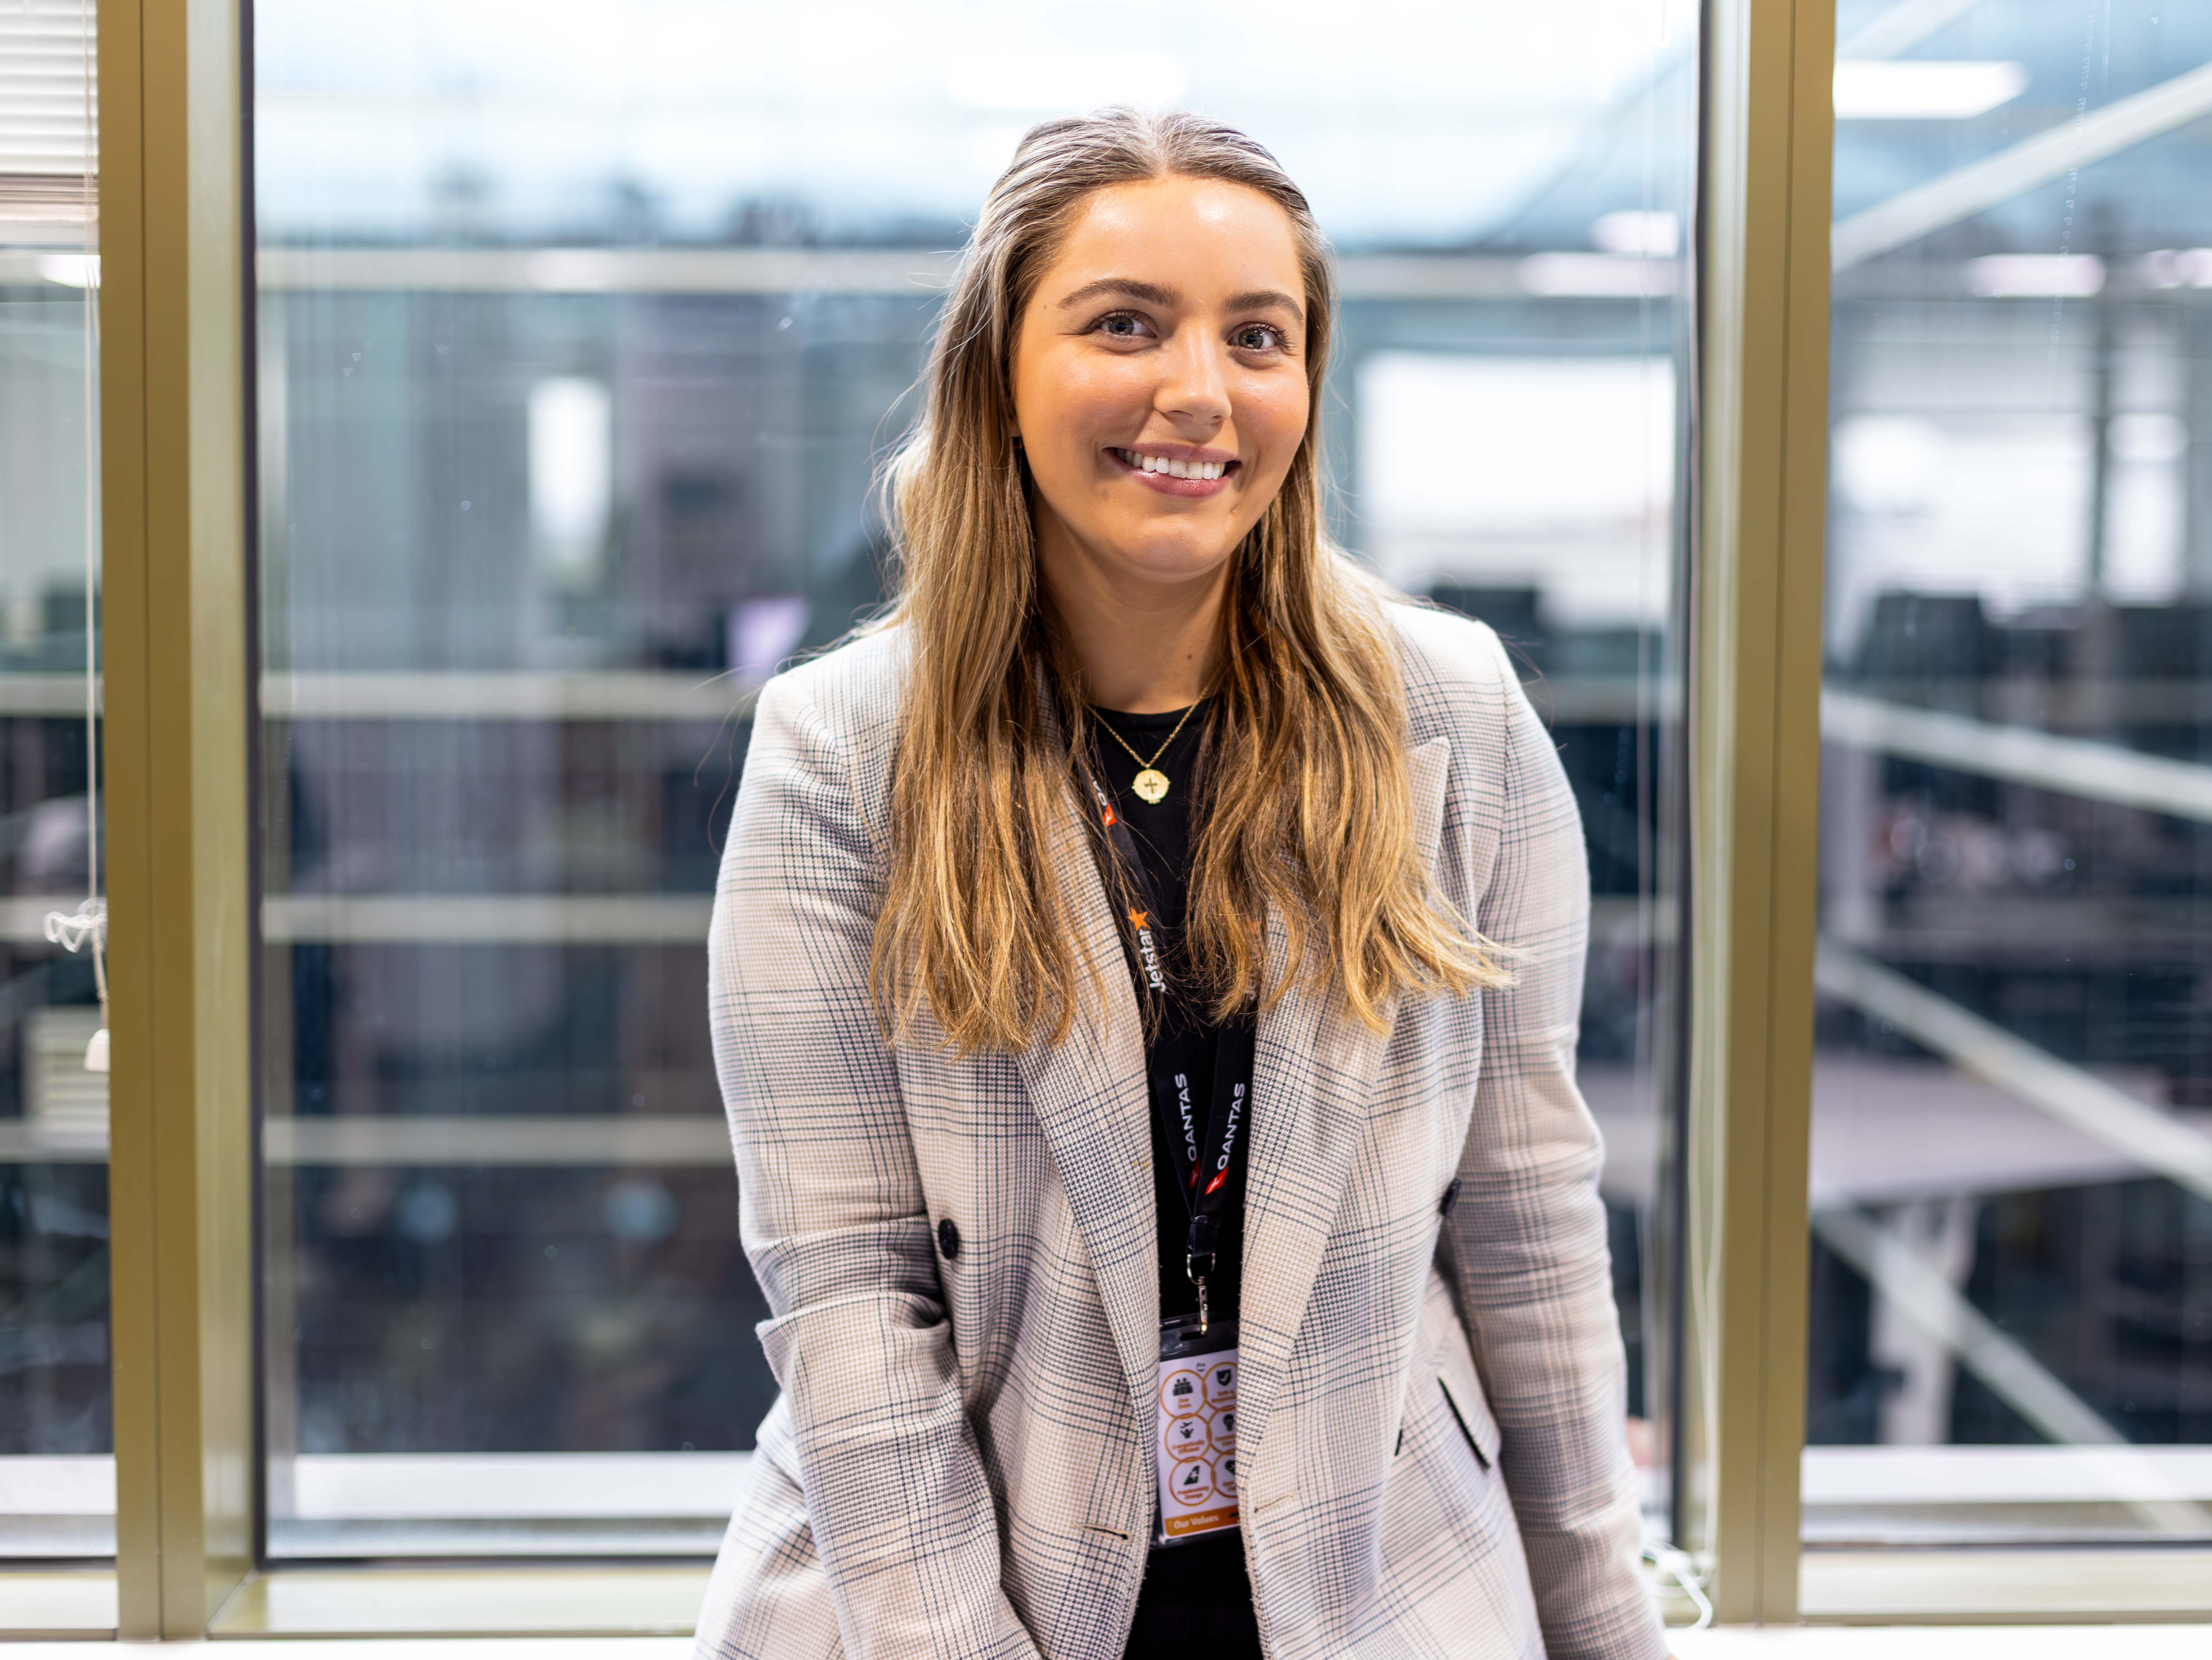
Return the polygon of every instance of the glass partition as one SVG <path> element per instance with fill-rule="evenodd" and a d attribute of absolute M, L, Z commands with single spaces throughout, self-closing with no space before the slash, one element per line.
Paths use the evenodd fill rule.
<path fill-rule="evenodd" d="M 110 1386 L 106 1074 L 88 1069 L 88 1049 L 103 1025 L 85 903 L 95 891 L 87 666 L 97 633 L 98 507 L 94 77 L 92 7 L 77 0 L 52 0 L 35 8 L 0 8 L 0 1560 L 111 1558 L 114 1550 L 115 1482 Z"/>
<path fill-rule="evenodd" d="M 1832 436 L 1812 1202 L 1814 1238 L 1804 1531 L 1808 1544 L 2212 1539 L 2212 24 L 2203 8 L 1844 3 L 1838 72 Z"/>
<path fill-rule="evenodd" d="M 1583 1038 L 1583 1082 L 1611 1147 L 1606 1181 L 1639 1450 L 1662 1513 L 1671 1369 L 1665 1114 L 1672 1108 L 1680 562 L 1675 525 L 1681 249 L 1695 141 L 1695 8 L 1661 0 L 1467 7 L 1390 0 L 1349 34 L 1336 6 L 1187 7 L 1102 47 L 1096 12 L 1060 4 L 366 4 L 264 0 L 255 18 L 259 413 L 267 1546 L 272 1558 L 711 1551 L 772 1386 L 751 1329 L 766 1312 L 744 1259 L 705 1017 L 703 931 L 755 689 L 790 654 L 830 642 L 880 599 L 884 530 L 867 506 L 873 469 L 902 427 L 953 250 L 1022 130 L 1044 115 L 1118 101 L 1198 107 L 1249 127 L 1302 179 L 1344 255 L 1345 325 L 1328 424 L 1340 535 L 1396 583 L 1484 617 L 1511 641 L 1559 741 L 1589 825 L 1597 909 Z"/>

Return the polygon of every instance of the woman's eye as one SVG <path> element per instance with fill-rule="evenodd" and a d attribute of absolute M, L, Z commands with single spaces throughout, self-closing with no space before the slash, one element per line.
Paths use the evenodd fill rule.
<path fill-rule="evenodd" d="M 1232 337 L 1233 343 L 1240 350 L 1261 351 L 1279 349 L 1283 344 L 1282 332 L 1271 325 L 1248 325 L 1236 331 Z"/>
<path fill-rule="evenodd" d="M 1131 313 L 1115 313 L 1102 319 L 1095 326 L 1109 337 L 1122 339 L 1137 339 L 1146 337 L 1151 331 L 1144 319 Z"/>

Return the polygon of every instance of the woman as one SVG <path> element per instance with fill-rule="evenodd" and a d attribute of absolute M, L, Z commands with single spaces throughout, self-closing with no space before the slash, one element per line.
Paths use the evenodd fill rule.
<path fill-rule="evenodd" d="M 701 1618 L 702 1657 L 1272 1655 L 1654 1657 L 1663 1645 L 1637 1567 L 1638 1529 L 1591 1121 L 1572 1080 L 1588 885 L 1577 812 L 1552 749 L 1486 629 L 1382 593 L 1324 539 L 1316 442 L 1334 295 L 1327 252 L 1302 195 L 1258 144 L 1198 118 L 1113 112 L 1034 129 L 987 203 L 933 350 L 925 417 L 892 471 L 902 581 L 890 620 L 763 689 L 712 927 L 712 1017 L 741 1181 L 744 1242 L 774 1315 L 759 1330 L 781 1387 Z"/>

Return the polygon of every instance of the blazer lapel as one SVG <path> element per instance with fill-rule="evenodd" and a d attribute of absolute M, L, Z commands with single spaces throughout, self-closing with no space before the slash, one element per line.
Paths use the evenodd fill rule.
<path fill-rule="evenodd" d="M 1085 826 L 1070 801 L 1055 818 L 1049 857 L 1077 934 L 1079 959 L 1099 965 L 1103 1004 L 1083 984 L 1068 1037 L 1055 1049 L 1040 1042 L 1017 1057 L 1017 1064 L 1065 1188 L 1142 1421 L 1153 1393 L 1158 1340 L 1158 1292 L 1148 1096 L 1141 1019 L 1115 921 Z"/>
<path fill-rule="evenodd" d="M 1323 1249 L 1340 1208 L 1352 1156 L 1364 1130 L 1388 1034 L 1371 1031 L 1343 1008 L 1340 978 L 1333 972 L 1318 989 L 1295 986 L 1260 1023 L 1255 1066 L 1240 1324 L 1239 1438 L 1249 1455 L 1256 1450 L 1305 1314 Z M 1417 852 L 1424 866 L 1432 866 L 1439 837 L 1450 752 L 1448 739 L 1437 739 L 1413 751 L 1407 763 Z M 1267 930 L 1271 977 L 1284 972 L 1288 938 L 1281 917 L 1270 915 Z"/>

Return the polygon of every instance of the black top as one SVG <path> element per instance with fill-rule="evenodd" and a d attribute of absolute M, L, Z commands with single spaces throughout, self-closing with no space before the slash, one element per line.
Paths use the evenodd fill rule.
<path fill-rule="evenodd" d="M 1193 1100 L 1211 1111 L 1216 1027 L 1192 989 L 1183 931 L 1199 780 L 1196 765 L 1208 711 L 1200 704 L 1170 743 L 1168 739 L 1184 711 L 1136 714 L 1093 708 L 1092 714 L 1146 758 L 1160 750 L 1156 768 L 1170 780 L 1169 792 L 1157 805 L 1145 801 L 1133 788 L 1140 763 L 1103 732 L 1097 736 L 1095 763 L 1138 848 L 1152 885 L 1170 989 L 1152 1047 L 1172 1046 L 1177 1067 L 1193 1079 Z M 1152 1553 L 1143 1578 L 1127 1660 L 1182 1652 L 1204 1652 L 1209 1660 L 1256 1660 L 1261 1652 L 1240 1536 L 1227 1531 Z M 1157 1103 L 1150 1120 L 1163 1316 L 1194 1313 L 1197 1294 L 1186 1273 L 1188 1218 Z M 1238 1158 L 1232 1171 L 1208 1298 L 1216 1318 L 1234 1318 L 1238 1305 L 1244 1218 L 1244 1158 Z"/>

